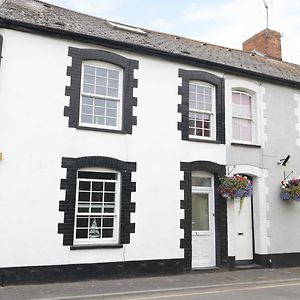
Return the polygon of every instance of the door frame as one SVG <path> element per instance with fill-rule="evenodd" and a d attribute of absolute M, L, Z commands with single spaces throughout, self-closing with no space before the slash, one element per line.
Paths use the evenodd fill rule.
<path fill-rule="evenodd" d="M 205 171 L 213 175 L 215 184 L 214 188 L 215 214 L 215 248 L 216 266 L 228 265 L 228 245 L 227 222 L 227 204 L 216 191 L 219 184 L 219 177 L 220 177 L 226 174 L 226 166 L 209 161 L 193 161 L 191 162 L 180 162 L 180 169 L 183 173 L 183 179 L 180 183 L 180 189 L 183 190 L 183 199 L 181 202 L 180 206 L 184 213 L 184 217 L 180 221 L 180 228 L 184 230 L 184 234 L 180 241 L 180 248 L 184 250 L 183 266 L 185 270 L 191 270 L 192 250 L 191 246 L 192 232 L 191 220 L 192 214 L 192 191 L 191 189 L 192 171 Z"/>
<path fill-rule="evenodd" d="M 193 171 L 192 173 L 192 177 L 209 178 L 211 179 L 211 186 L 203 186 L 203 187 L 191 185 L 192 197 L 194 193 L 195 194 L 208 194 L 208 202 L 209 208 L 208 212 L 209 216 L 209 236 L 210 234 L 212 240 L 211 245 L 212 250 L 213 248 L 213 255 L 211 256 L 212 260 L 211 259 L 212 265 L 208 266 L 203 266 L 203 269 L 204 268 L 215 267 L 216 265 L 216 235 L 215 212 L 215 185 L 214 174 L 208 173 L 210 172 L 200 171 Z M 202 268 L 201 266 L 199 267 L 195 267 L 193 268 L 193 262 L 192 260 L 191 265 L 192 269 L 195 269 Z M 191 241 L 193 244 L 193 231 L 192 229 L 191 236 Z M 192 214 L 193 212 L 193 206 L 192 208 Z M 192 252 L 192 256 L 193 258 L 193 254 Z"/>
<path fill-rule="evenodd" d="M 255 256 L 255 243 L 254 226 L 254 221 L 253 198 L 253 194 L 250 198 L 251 210 L 251 221 L 252 239 L 252 259 L 246 260 L 235 260 L 235 264 L 238 265 L 244 265 L 251 264 L 255 262 L 254 258 Z M 253 183 L 252 178 L 252 177 L 248 175 L 244 175 L 242 176 L 247 176 Z"/>

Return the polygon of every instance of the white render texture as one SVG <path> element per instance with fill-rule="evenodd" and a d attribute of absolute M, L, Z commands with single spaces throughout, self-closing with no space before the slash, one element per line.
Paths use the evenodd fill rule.
<path fill-rule="evenodd" d="M 113 261 L 182 258 L 184 253 L 179 244 L 184 232 L 179 225 L 184 212 L 180 208 L 180 201 L 184 196 L 179 184 L 184 175 L 180 170 L 180 161 L 208 160 L 225 165 L 225 146 L 181 141 L 181 132 L 176 129 L 179 118 L 176 108 L 181 99 L 177 92 L 180 81 L 178 77 L 178 68 L 194 68 L 190 66 L 176 64 L 159 59 L 113 50 L 114 52 L 139 61 L 139 69 L 134 73 L 140 84 L 134 91 L 134 96 L 138 97 L 138 105 L 134 110 L 134 115 L 138 115 L 138 126 L 133 126 L 133 135 L 124 135 L 73 129 L 68 127 L 68 118 L 63 116 L 64 106 L 68 105 L 69 98 L 65 96 L 65 86 L 69 84 L 69 78 L 66 74 L 67 67 L 71 62 L 68 56 L 68 47 L 109 49 L 9 30 L 1 30 L 4 39 L 0 77 L 0 136 L 3 159 L 0 163 L 0 234 L 3 239 L 0 251 L 0 267 L 107 262 Z M 57 233 L 57 225 L 63 221 L 63 213 L 58 211 L 59 201 L 64 199 L 64 191 L 60 190 L 60 180 L 66 177 L 66 170 L 61 167 L 61 157 L 80 157 L 93 155 L 106 156 L 137 163 L 137 172 L 133 174 L 133 181 L 137 182 L 137 190 L 132 195 L 132 201 L 136 203 L 136 212 L 131 215 L 136 227 L 135 233 L 131 234 L 131 242 L 122 249 L 100 249 L 71 251 L 69 247 L 62 245 L 63 236 Z"/>
<path fill-rule="evenodd" d="M 279 198 L 279 191 L 284 169 L 276 162 L 290 153 L 291 159 L 285 170 L 287 174 L 293 171 L 293 176 L 298 177 L 300 173 L 300 149 L 296 142 L 299 138 L 299 90 L 202 69 L 225 79 L 226 125 L 226 145 L 181 141 L 181 132 L 177 130 L 177 122 L 181 120 L 176 108 L 181 101 L 178 91 L 181 80 L 178 76 L 178 69 L 201 70 L 195 66 L 181 64 L 154 57 L 82 43 L 19 32 L 1 28 L 0 33 L 4 38 L 0 75 L 0 150 L 3 154 L 3 159 L 0 163 L 0 233 L 2 240 L 0 251 L 0 267 L 92 263 L 137 260 L 183 258 L 183 251 L 179 245 L 184 232 L 180 227 L 180 221 L 183 217 L 183 211 L 179 207 L 184 194 L 179 185 L 184 173 L 180 171 L 180 162 L 209 161 L 224 165 L 237 166 L 237 171 L 254 177 L 254 217 L 255 249 L 257 254 L 300 252 L 299 219 L 300 203 L 284 203 Z M 135 223 L 135 233 L 131 234 L 129 244 L 120 249 L 71 250 L 62 244 L 63 235 L 57 233 L 57 225 L 63 221 L 63 213 L 58 211 L 59 201 L 64 199 L 64 191 L 60 189 L 60 180 L 66 177 L 66 170 L 61 167 L 61 157 L 79 157 L 93 155 L 106 156 L 137 163 L 137 171 L 133 173 L 133 181 L 137 183 L 136 192 L 132 193 L 132 202 L 136 202 L 136 212 L 131 214 L 131 222 Z M 70 78 L 66 75 L 67 67 L 72 63 L 68 53 L 68 46 L 80 48 L 92 48 L 110 51 L 140 61 L 134 77 L 138 79 L 138 88 L 134 88 L 134 96 L 138 98 L 138 104 L 133 113 L 137 118 L 137 126 L 133 126 L 133 135 L 125 135 L 68 128 L 68 118 L 63 116 L 64 106 L 69 105 L 69 97 L 65 96 L 65 86 L 70 85 Z M 256 95 L 257 104 L 256 108 L 258 129 L 256 142 L 261 148 L 231 145 L 231 91 L 234 87 L 253 91 Z M 234 242 L 231 235 L 233 227 L 228 230 L 229 255 L 234 255 Z M 228 218 L 232 215 L 228 206 Z"/>

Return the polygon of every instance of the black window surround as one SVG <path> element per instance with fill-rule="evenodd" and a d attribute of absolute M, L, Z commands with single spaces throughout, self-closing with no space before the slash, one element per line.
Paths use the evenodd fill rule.
<path fill-rule="evenodd" d="M 134 79 L 134 69 L 138 69 L 138 61 L 129 59 L 118 54 L 106 51 L 94 49 L 80 49 L 72 47 L 69 47 L 68 55 L 72 58 L 72 65 L 67 67 L 67 75 L 71 77 L 71 85 L 66 87 L 65 95 L 70 97 L 70 104 L 64 108 L 64 116 L 69 117 L 69 122 L 68 126 L 72 128 L 101 131 L 112 132 L 126 134 L 132 134 L 132 126 L 137 124 L 137 120 L 136 116 L 133 116 L 133 107 L 137 105 L 137 98 L 133 96 L 133 89 L 137 87 L 138 83 L 137 79 Z M 80 109 L 81 89 L 82 63 L 87 60 L 92 60 L 105 62 L 120 66 L 123 70 L 123 82 L 122 115 L 122 123 L 121 130 L 118 130 L 85 126 L 79 126 L 79 115 Z"/>
<path fill-rule="evenodd" d="M 63 246 L 71 246 L 71 249 L 80 248 L 94 248 L 98 246 L 98 248 L 109 247 L 111 246 L 99 243 L 99 245 L 84 246 L 84 245 L 73 246 L 74 236 L 74 230 L 76 198 L 76 183 L 78 170 L 82 168 L 89 168 L 93 167 L 106 168 L 120 172 L 121 176 L 120 210 L 119 246 L 130 243 L 130 234 L 135 232 L 135 224 L 130 222 L 130 214 L 135 212 L 135 203 L 131 202 L 131 193 L 136 191 L 136 183 L 131 181 L 132 173 L 136 171 L 136 162 L 128 162 L 108 157 L 98 156 L 91 156 L 87 157 L 71 158 L 62 157 L 62 168 L 67 168 L 67 174 L 66 179 L 61 179 L 61 189 L 65 191 L 65 200 L 59 202 L 59 211 L 64 212 L 64 222 L 58 224 L 58 233 L 63 235 Z M 112 248 L 116 248 L 116 245 L 111 245 Z"/>
<path fill-rule="evenodd" d="M 178 87 L 178 94 L 181 95 L 182 100 L 178 107 L 178 111 L 181 115 L 181 122 L 178 122 L 178 130 L 181 131 L 182 140 L 186 140 L 203 142 L 225 144 L 225 98 L 224 79 L 210 73 L 202 71 L 190 70 L 179 69 L 178 75 L 182 80 L 182 85 Z M 212 140 L 202 139 L 189 138 L 189 84 L 191 80 L 197 80 L 211 84 L 216 87 L 216 103 L 215 107 L 216 121 L 216 140 Z"/>
<path fill-rule="evenodd" d="M 180 240 L 180 248 L 184 250 L 184 266 L 185 270 L 190 270 L 192 263 L 192 171 L 205 171 L 214 175 L 215 218 L 215 235 L 216 257 L 216 262 L 217 266 L 223 265 L 228 263 L 227 218 L 227 204 L 216 191 L 219 184 L 219 176 L 225 175 L 226 169 L 224 165 L 220 165 L 209 161 L 194 161 L 192 162 L 181 162 L 180 166 L 180 170 L 184 172 L 183 177 L 184 178 L 180 183 L 180 188 L 184 193 L 184 198 L 181 202 L 180 206 L 184 211 L 184 219 L 180 219 L 180 228 L 184 230 L 184 238 Z"/>

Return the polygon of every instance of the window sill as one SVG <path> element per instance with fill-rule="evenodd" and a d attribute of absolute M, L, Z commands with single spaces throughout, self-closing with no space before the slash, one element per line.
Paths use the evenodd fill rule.
<path fill-rule="evenodd" d="M 113 133 L 122 134 L 126 134 L 126 132 L 125 131 L 116 129 L 117 130 L 111 129 L 101 128 L 95 127 L 83 126 L 79 126 L 79 124 L 76 128 L 76 129 L 83 130 L 99 131 L 104 132 Z"/>
<path fill-rule="evenodd" d="M 231 142 L 231 145 L 234 146 L 250 147 L 253 148 L 261 148 L 261 145 L 248 143 L 241 143 L 235 142 Z"/>
<path fill-rule="evenodd" d="M 215 140 L 202 139 L 198 138 L 200 139 L 195 138 L 191 138 L 189 137 L 188 141 L 197 142 L 206 143 L 219 144 L 223 144 L 219 141 Z"/>
<path fill-rule="evenodd" d="M 98 245 L 93 245 L 89 244 L 91 245 L 76 245 L 70 246 L 70 250 L 81 250 L 98 249 L 104 249 L 119 248 L 123 248 L 123 244 L 115 244 L 117 245 L 110 244 L 104 245 L 106 244 Z"/>

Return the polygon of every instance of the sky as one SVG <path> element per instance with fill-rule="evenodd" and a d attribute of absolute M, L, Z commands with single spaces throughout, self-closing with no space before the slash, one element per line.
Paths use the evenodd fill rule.
<path fill-rule="evenodd" d="M 138 27 L 179 35 L 210 43 L 237 49 L 242 49 L 242 42 L 267 27 L 266 11 L 263 0 L 43 0 L 43 1 L 92 15 Z M 300 64 L 300 0 L 265 0 L 269 8 L 269 28 L 278 31 L 282 34 L 282 52 L 283 60 L 294 63 Z"/>

